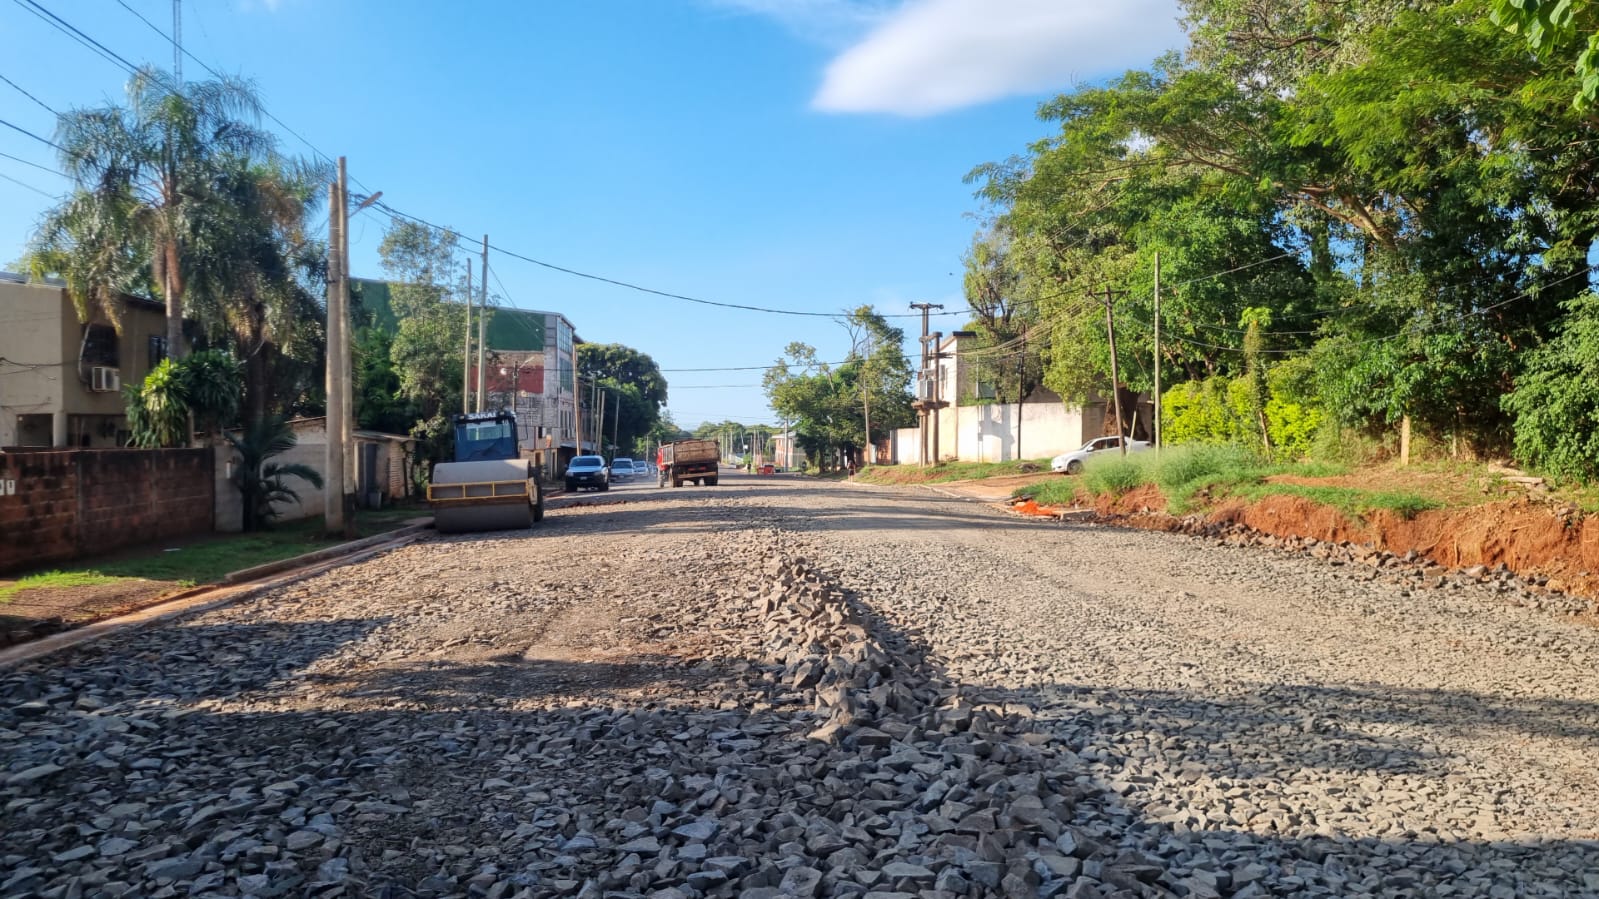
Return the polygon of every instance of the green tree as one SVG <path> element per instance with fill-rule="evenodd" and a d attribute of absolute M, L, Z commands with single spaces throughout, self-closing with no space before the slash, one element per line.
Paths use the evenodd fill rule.
<path fill-rule="evenodd" d="M 134 445 L 143 448 L 166 448 L 182 446 L 188 441 L 191 422 L 218 434 L 238 413 L 242 378 L 239 363 L 224 351 L 208 350 L 195 353 L 181 360 L 163 359 L 146 377 L 141 385 L 127 385 L 122 393 Z"/>
<path fill-rule="evenodd" d="M 604 433 L 611 434 L 614 428 L 617 452 L 630 452 L 660 421 L 661 409 L 667 399 L 667 383 L 653 359 L 637 350 L 620 344 L 586 344 L 577 346 L 577 368 L 585 377 L 595 379 L 608 393 Z"/>
<path fill-rule="evenodd" d="M 1560 332 L 1550 341 L 1528 353 L 1524 371 L 1518 379 L 1514 392 L 1503 399 L 1504 408 L 1515 417 L 1514 445 L 1518 460 L 1559 477 L 1588 481 L 1599 480 L 1599 386 L 1599 295 L 1588 293 L 1566 303 L 1567 314 Z"/>
<path fill-rule="evenodd" d="M 195 244 L 228 238 L 208 229 L 229 216 L 224 208 L 231 201 L 218 187 L 218 179 L 232 161 L 269 159 L 275 152 L 275 138 L 257 126 L 261 105 L 249 83 L 231 78 L 175 84 L 169 75 L 152 68 L 141 68 L 128 81 L 126 105 L 68 111 L 59 118 L 56 137 L 62 170 L 71 178 L 75 189 L 62 205 L 47 212 L 31 243 L 30 268 L 37 274 L 56 273 L 63 277 L 84 321 L 100 316 L 118 325 L 120 310 L 116 295 L 152 287 L 167 305 L 167 349 L 174 358 L 182 357 L 186 288 L 198 262 L 191 251 Z"/>
<path fill-rule="evenodd" d="M 464 271 L 457 256 L 457 235 L 447 229 L 437 229 L 409 221 L 395 220 L 378 248 L 382 267 L 391 280 L 390 301 L 399 325 L 389 347 L 393 375 L 398 376 L 398 399 L 408 403 L 415 417 L 408 430 L 422 440 L 423 455 L 434 460 L 450 458 L 452 434 L 448 416 L 461 410 L 460 400 L 463 383 L 463 359 L 466 318 Z M 369 394 L 364 385 L 358 385 L 361 397 Z M 367 373 L 382 370 L 367 366 Z"/>
<path fill-rule="evenodd" d="M 212 185 L 218 200 L 199 212 L 208 218 L 195 232 L 187 251 L 192 261 L 188 287 L 190 312 L 214 342 L 231 347 L 244 363 L 245 421 L 249 426 L 283 412 L 321 381 L 322 311 L 312 291 L 319 292 L 324 273 L 324 247 L 305 234 L 306 216 L 320 198 L 320 171 L 285 159 L 256 163 L 232 157 L 225 160 Z"/>

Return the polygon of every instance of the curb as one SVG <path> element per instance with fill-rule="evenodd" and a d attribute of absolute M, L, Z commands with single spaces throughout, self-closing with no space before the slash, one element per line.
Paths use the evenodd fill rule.
<path fill-rule="evenodd" d="M 404 536 L 419 534 L 433 525 L 430 517 L 427 522 L 422 522 L 368 537 L 299 555 L 227 573 L 219 583 L 223 585 L 232 585 L 254 580 L 282 571 L 357 552 L 365 548 Z"/>
<path fill-rule="evenodd" d="M 198 587 L 166 598 L 136 611 L 0 650 L 0 670 L 123 632 L 133 630 L 186 615 L 220 608 L 320 574 L 339 566 L 361 561 L 410 543 L 418 538 L 426 525 L 414 525 L 407 528 L 297 557 L 301 559 L 343 548 L 347 554 L 325 559 L 276 578 Z M 253 569 L 230 573 L 225 581 L 243 573 L 269 566 L 257 566 Z"/>

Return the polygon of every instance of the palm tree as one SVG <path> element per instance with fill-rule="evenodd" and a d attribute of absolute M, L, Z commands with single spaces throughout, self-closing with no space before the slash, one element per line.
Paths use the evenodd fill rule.
<path fill-rule="evenodd" d="M 168 354 L 181 357 L 185 289 L 194 267 L 189 248 L 213 238 L 201 229 L 219 219 L 206 210 L 226 198 L 217 193 L 218 177 L 228 160 L 263 160 L 275 157 L 276 138 L 258 126 L 261 104 L 248 82 L 230 78 L 177 84 L 163 72 L 149 67 L 139 69 L 128 83 L 126 105 L 68 111 L 59 118 L 57 132 L 61 166 L 74 182 L 74 194 L 47 215 L 33 241 L 30 266 L 37 275 L 53 271 L 65 277 L 82 320 L 100 317 L 120 323 L 116 293 L 152 286 L 166 302 Z"/>
<path fill-rule="evenodd" d="M 217 174 L 211 190 L 220 201 L 205 207 L 190 246 L 191 272 L 189 283 L 191 317 L 204 323 L 210 336 L 230 345 L 245 365 L 245 422 L 262 422 L 273 409 L 275 379 L 286 354 L 314 357 L 320 335 L 321 311 L 313 293 L 314 283 L 322 278 L 324 253 L 303 231 L 307 212 L 317 199 L 321 171 L 287 159 L 259 163 L 231 158 Z"/>
<path fill-rule="evenodd" d="M 274 417 L 254 423 L 241 434 L 225 432 L 226 438 L 240 457 L 231 480 L 241 493 L 244 530 L 258 530 L 279 513 L 273 506 L 277 503 L 299 500 L 298 494 L 287 484 L 287 478 L 299 478 L 319 488 L 323 487 L 323 478 L 314 468 L 296 463 L 282 463 L 266 461 L 292 449 L 297 442 L 294 432 L 283 419 Z"/>

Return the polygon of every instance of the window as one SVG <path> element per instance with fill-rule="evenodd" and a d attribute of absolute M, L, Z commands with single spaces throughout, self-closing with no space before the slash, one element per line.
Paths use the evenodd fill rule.
<path fill-rule="evenodd" d="M 168 357 L 167 338 L 163 335 L 150 335 L 147 339 L 147 346 L 148 368 L 152 370 L 163 360 Z"/>

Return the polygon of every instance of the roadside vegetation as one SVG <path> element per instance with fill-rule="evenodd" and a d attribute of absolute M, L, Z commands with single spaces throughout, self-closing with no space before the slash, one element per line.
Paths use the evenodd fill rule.
<path fill-rule="evenodd" d="M 228 573 L 293 557 L 337 545 L 344 540 L 325 537 L 320 516 L 282 525 L 274 529 L 209 538 L 168 547 L 149 547 L 108 560 L 100 560 L 27 575 L 0 588 L 0 605 L 24 597 L 27 591 L 54 588 L 94 587 L 132 581 L 152 581 L 152 597 L 177 587 L 184 588 L 220 582 Z M 424 507 L 401 505 L 377 510 L 360 510 L 356 519 L 358 537 L 371 536 L 401 527 L 406 520 L 427 514 Z"/>
<path fill-rule="evenodd" d="M 879 465 L 869 467 L 857 473 L 854 480 L 859 482 L 890 485 L 936 483 L 1045 473 L 1049 472 L 1050 459 L 998 462 L 944 462 L 928 467 L 912 465 Z"/>
<path fill-rule="evenodd" d="M 1297 496 L 1335 509 L 1357 519 L 1381 508 L 1408 517 L 1446 504 L 1443 500 L 1413 491 L 1306 483 L 1301 480 L 1332 479 L 1352 473 L 1348 467 L 1322 462 L 1272 462 L 1247 447 L 1232 445 L 1169 447 L 1158 454 L 1148 451 L 1123 456 L 1108 454 L 1089 460 L 1080 478 L 1063 477 L 1017 488 L 1012 496 L 1034 500 L 1041 505 L 1069 505 L 1101 497 L 1118 497 L 1149 485 L 1158 490 L 1169 513 L 1180 515 L 1198 511 L 1226 498 L 1254 501 L 1273 495 Z"/>

